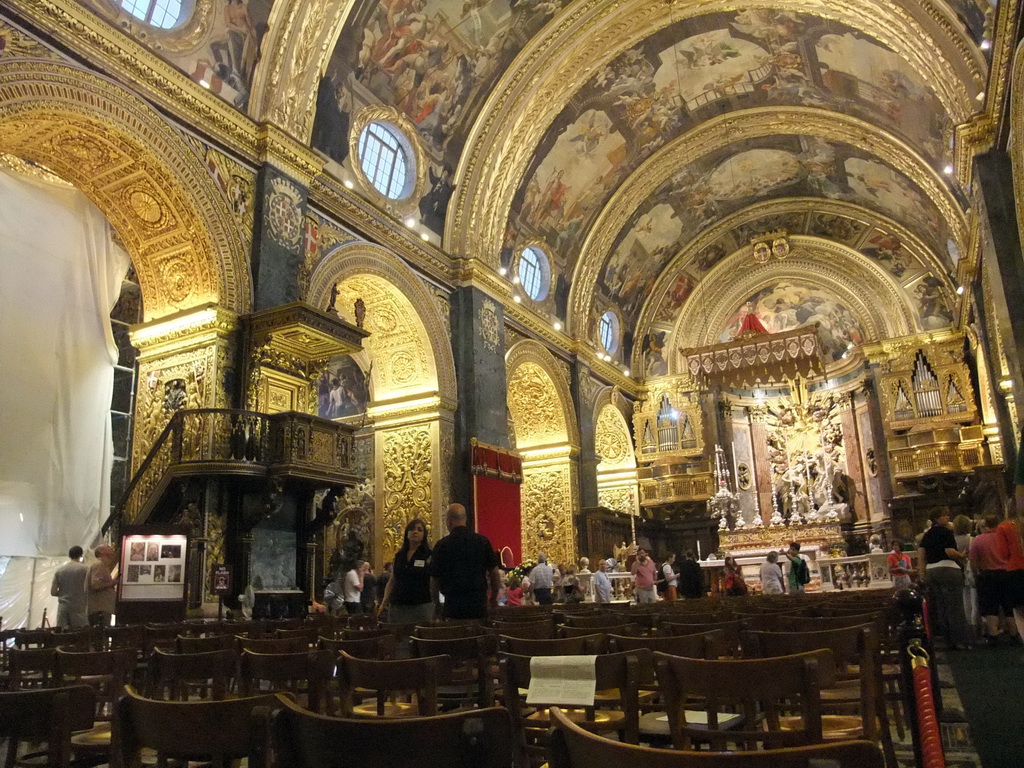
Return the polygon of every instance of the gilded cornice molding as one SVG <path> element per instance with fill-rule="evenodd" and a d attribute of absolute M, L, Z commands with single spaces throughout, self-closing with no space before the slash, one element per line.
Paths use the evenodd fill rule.
<path fill-rule="evenodd" d="M 1012 75 L 1013 81 L 1010 96 L 1011 100 L 1009 110 L 1010 125 L 1016 128 L 1011 134 L 1008 151 L 1010 155 L 1013 172 L 1014 197 L 1017 216 L 1018 233 L 1024 238 L 1024 189 L 1024 135 L 1020 132 L 1024 131 L 1024 94 L 1021 89 L 1024 88 L 1024 40 L 1017 48 L 1013 63 Z"/>
<path fill-rule="evenodd" d="M 674 324 L 667 345 L 669 349 L 692 348 L 717 343 L 717 334 L 725 325 L 725 321 L 750 294 L 771 280 L 788 279 L 813 282 L 834 293 L 857 317 L 868 341 L 910 334 L 917 327 L 914 313 L 904 292 L 885 270 L 851 249 L 833 242 L 812 237 L 799 236 L 791 238 L 794 251 L 800 250 L 801 255 L 759 264 L 753 263 L 747 248 L 741 248 L 721 261 L 696 288 Z M 674 371 L 677 361 L 675 356 L 669 358 L 670 372 Z M 640 355 L 634 350 L 635 362 L 639 363 Z"/>
<path fill-rule="evenodd" d="M 260 161 L 275 167 L 301 183 L 308 188 L 311 183 L 323 170 L 324 162 L 315 152 L 272 123 L 263 123 L 258 126 L 257 137 L 257 149 Z"/>
<path fill-rule="evenodd" d="M 990 114 L 986 113 L 973 116 L 968 122 L 956 126 L 955 131 L 953 163 L 958 183 L 965 187 L 970 184 L 973 172 L 973 158 L 990 148 L 995 139 L 995 125 Z"/>
<path fill-rule="evenodd" d="M 311 137 L 319 80 L 325 70 L 341 32 L 355 4 L 355 0 L 276 0 L 268 22 L 269 30 L 260 48 L 265 52 L 254 73 L 250 113 L 259 119 L 273 121 L 301 141 L 308 143 Z"/>
<path fill-rule="evenodd" d="M 213 304 L 208 304 L 132 326 L 130 332 L 132 344 L 139 348 L 139 360 L 145 360 L 172 352 L 178 353 L 199 346 L 206 346 L 213 337 L 225 340 L 240 327 L 238 315 Z"/>
<path fill-rule="evenodd" d="M 1020 0 L 999 0 L 994 38 L 992 44 L 992 64 L 989 74 L 985 102 L 985 111 L 995 127 L 994 133 L 998 136 L 1000 125 L 1006 113 L 1003 109 L 1004 101 L 1007 97 L 1007 86 L 1012 77 L 1013 86 L 1009 97 L 1014 101 L 1019 101 L 1020 54 L 1021 46 L 1017 44 L 1020 31 L 1017 27 L 1018 22 Z M 1009 113 L 1012 126 L 1020 126 L 1019 115 L 1011 106 Z"/>
<path fill-rule="evenodd" d="M 571 95 L 610 60 L 656 31 L 682 19 L 715 12 L 741 10 L 749 5 L 726 1 L 674 4 L 658 0 L 631 0 L 617 4 L 596 0 L 572 5 L 545 27 L 545 33 L 531 40 L 497 84 L 472 129 L 456 173 L 455 188 L 444 236 L 452 251 L 474 255 L 486 261 L 497 261 L 512 200 L 540 139 Z M 982 88 L 983 77 L 974 60 L 962 61 L 958 46 L 948 39 L 936 40 L 909 11 L 895 4 L 881 4 L 864 0 L 780 0 L 772 4 L 773 9 L 812 14 L 845 23 L 867 33 L 892 49 L 932 86 L 955 124 L 965 121 L 977 109 L 965 81 L 976 83 L 975 90 Z"/>
<path fill-rule="evenodd" d="M 337 180 L 325 174 L 321 174 L 312 181 L 310 189 L 310 202 L 369 239 L 374 241 L 420 268 L 433 279 L 449 284 L 456 278 L 452 259 L 443 251 L 424 241 L 399 222 L 389 217 L 354 193 L 348 190 Z"/>
<path fill-rule="evenodd" d="M 964 335 L 962 331 L 950 329 L 926 332 L 881 340 L 876 343 L 866 344 L 862 348 L 866 358 L 872 363 L 879 363 L 904 354 L 909 350 L 914 349 L 953 342 L 964 339 Z"/>
<path fill-rule="evenodd" d="M 75 0 L 5 0 L 5 6 L 27 22 L 46 31 L 51 40 L 121 82 L 127 84 L 142 97 L 252 162 L 257 156 L 257 132 L 255 123 L 228 103 L 192 81 L 180 70 Z"/>
<path fill-rule="evenodd" d="M 251 281 L 247 251 L 225 196 L 214 183 L 201 157 L 164 118 L 148 104 L 109 78 L 53 60 L 11 59 L 0 63 L 0 149 L 43 164 L 83 191 L 111 222 L 132 258 L 142 288 L 147 319 L 216 300 L 232 311 L 246 312 L 251 302 Z"/>
<path fill-rule="evenodd" d="M 617 190 L 599 215 L 583 244 L 571 283 L 570 318 L 586 318 L 600 268 L 611 252 L 614 241 L 642 202 L 687 164 L 708 153 L 764 135 L 808 135 L 845 143 L 872 154 L 902 173 L 921 188 L 945 219 L 958 245 L 966 243 L 967 229 L 965 216 L 943 178 L 905 143 L 863 121 L 841 114 L 813 108 L 761 107 L 724 115 L 707 121 L 662 147 L 638 168 Z"/>
<path fill-rule="evenodd" d="M 353 243 L 339 246 L 323 259 L 311 276 L 307 302 L 316 307 L 326 307 L 330 301 L 333 286 L 351 277 L 365 274 L 381 278 L 396 288 L 410 304 L 424 327 L 431 348 L 439 395 L 444 403 L 457 401 L 456 375 L 451 340 L 437 305 L 427 287 L 400 258 L 383 247 L 372 243 Z"/>
<path fill-rule="evenodd" d="M 763 201 L 739 210 L 724 218 L 692 240 L 676 255 L 660 273 L 648 298 L 642 307 L 637 324 L 637 338 L 652 325 L 661 300 L 681 271 L 685 270 L 696 256 L 717 240 L 743 224 L 766 216 L 791 212 L 808 213 L 820 213 L 844 216 L 855 220 L 867 226 L 859 241 L 876 226 L 900 238 L 902 246 L 917 259 L 952 292 L 956 289 L 949 280 L 947 272 L 948 267 L 918 236 L 896 221 L 852 203 L 822 198 L 792 198 Z"/>

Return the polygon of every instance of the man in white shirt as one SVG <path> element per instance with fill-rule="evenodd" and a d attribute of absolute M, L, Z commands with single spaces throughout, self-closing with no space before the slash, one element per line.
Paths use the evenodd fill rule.
<path fill-rule="evenodd" d="M 51 595 L 58 598 L 58 607 L 56 628 L 76 629 L 88 626 L 87 600 L 88 596 L 87 587 L 89 568 L 82 561 L 84 553 L 82 546 L 74 546 L 68 552 L 69 562 L 63 565 L 55 572 L 51 586 Z"/>
<path fill-rule="evenodd" d="M 598 571 L 593 574 L 593 578 L 595 602 L 600 603 L 607 603 L 611 602 L 611 585 L 610 580 L 607 574 L 607 562 L 602 559 L 597 561 Z"/>
<path fill-rule="evenodd" d="M 676 558 L 675 554 L 669 554 L 665 562 L 662 567 L 662 573 L 666 585 L 664 595 L 665 601 L 674 601 L 677 597 L 677 592 L 678 578 L 674 568 L 674 563 Z"/>
<path fill-rule="evenodd" d="M 530 571 L 529 578 L 535 599 L 538 604 L 544 605 L 548 605 L 552 603 L 552 591 L 554 576 L 554 571 L 547 563 L 546 554 L 541 553 L 538 558 L 538 564 Z"/>
<path fill-rule="evenodd" d="M 785 591 L 785 582 L 781 568 L 778 564 L 778 552 L 772 551 L 767 556 L 767 560 L 760 566 L 760 577 L 763 594 L 783 594 Z"/>

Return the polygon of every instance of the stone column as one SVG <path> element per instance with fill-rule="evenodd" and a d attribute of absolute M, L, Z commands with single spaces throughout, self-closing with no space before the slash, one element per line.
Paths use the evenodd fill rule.
<path fill-rule="evenodd" d="M 768 434 L 764 421 L 765 415 L 763 408 L 751 408 L 747 410 L 750 415 L 750 438 L 754 467 L 753 477 L 760 506 L 762 519 L 766 521 L 770 520 L 772 513 L 772 496 L 774 492 L 771 475 L 769 471 Z"/>
<path fill-rule="evenodd" d="M 887 447 L 880 404 L 873 379 L 868 381 L 863 389 L 855 398 L 855 411 L 862 452 L 862 471 L 865 479 L 870 527 L 874 530 L 889 526 L 891 522 L 890 502 L 892 498 L 893 490 L 889 469 Z M 858 517 L 864 517 L 864 511 L 858 510 Z"/>
<path fill-rule="evenodd" d="M 580 508 L 585 509 L 598 506 L 599 502 L 597 475 L 598 458 L 596 448 L 596 432 L 594 391 L 598 385 L 590 376 L 590 368 L 577 357 L 571 367 L 571 379 L 570 386 L 580 433 L 580 446 L 579 459 L 577 463 L 579 476 Z M 584 532 L 581 528 L 578 532 L 579 540 L 584 541 Z"/>
<path fill-rule="evenodd" d="M 509 448 L 506 372 L 504 354 L 504 314 L 501 302 L 473 285 L 457 288 L 451 295 L 451 338 L 458 388 L 458 408 L 454 415 L 454 446 L 451 469 L 451 498 L 464 504 L 473 520 L 472 480 L 469 472 L 471 439 L 503 448 Z"/>
<path fill-rule="evenodd" d="M 850 480 L 850 504 L 854 510 L 861 510 L 867 514 L 859 513 L 854 526 L 856 531 L 867 534 L 876 527 L 877 519 L 868 501 L 867 489 L 862 459 L 863 451 L 857 416 L 854 409 L 854 399 L 851 394 L 843 397 L 840 403 L 840 424 L 846 459 L 846 470 Z"/>

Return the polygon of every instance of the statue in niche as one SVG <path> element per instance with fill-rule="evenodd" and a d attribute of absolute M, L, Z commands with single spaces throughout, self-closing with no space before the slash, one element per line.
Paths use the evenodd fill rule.
<path fill-rule="evenodd" d="M 330 302 L 326 310 L 329 313 L 337 313 L 337 300 L 340 292 L 336 281 L 332 286 Z"/>
<path fill-rule="evenodd" d="M 354 307 L 354 314 L 357 327 L 361 329 L 364 328 L 364 325 L 366 313 L 366 305 L 364 301 L 361 297 L 358 297 L 355 302 Z"/>

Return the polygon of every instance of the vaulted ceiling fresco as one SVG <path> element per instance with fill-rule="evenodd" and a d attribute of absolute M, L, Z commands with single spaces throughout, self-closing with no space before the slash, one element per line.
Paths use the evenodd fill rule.
<path fill-rule="evenodd" d="M 534 302 L 519 290 L 522 306 L 600 351 L 598 320 L 606 310 L 617 314 L 620 339 L 612 356 L 624 367 L 662 373 L 661 348 L 705 281 L 732 282 L 754 237 L 778 230 L 838 259 L 856 260 L 881 290 L 896 290 L 907 309 L 909 330 L 934 330 L 957 322 L 957 266 L 969 245 L 970 204 L 953 171 L 963 165 L 961 129 L 985 107 L 984 88 L 999 7 L 988 0 L 846 0 L 841 3 L 780 0 L 755 7 L 714 2 L 623 0 L 304 0 L 196 0 L 190 18 L 178 29 L 149 33 L 108 0 L 87 2 L 239 109 L 281 117 L 284 126 L 323 155 L 327 172 L 349 182 L 355 165 L 353 133 L 370 115 L 403 127 L 423 166 L 413 197 L 396 206 L 353 188 L 456 258 L 471 258 L 514 275 L 523 247 L 538 247 L 548 258 L 550 284 Z M 773 330 L 811 321 L 829 329 L 828 352 L 837 358 L 881 328 L 824 283 L 782 275 L 780 266 L 728 308 L 715 338 L 726 338 L 749 307 Z M 287 78 L 310 84 L 311 93 L 274 112 Z M 302 71 L 263 70 L 290 61 Z"/>

